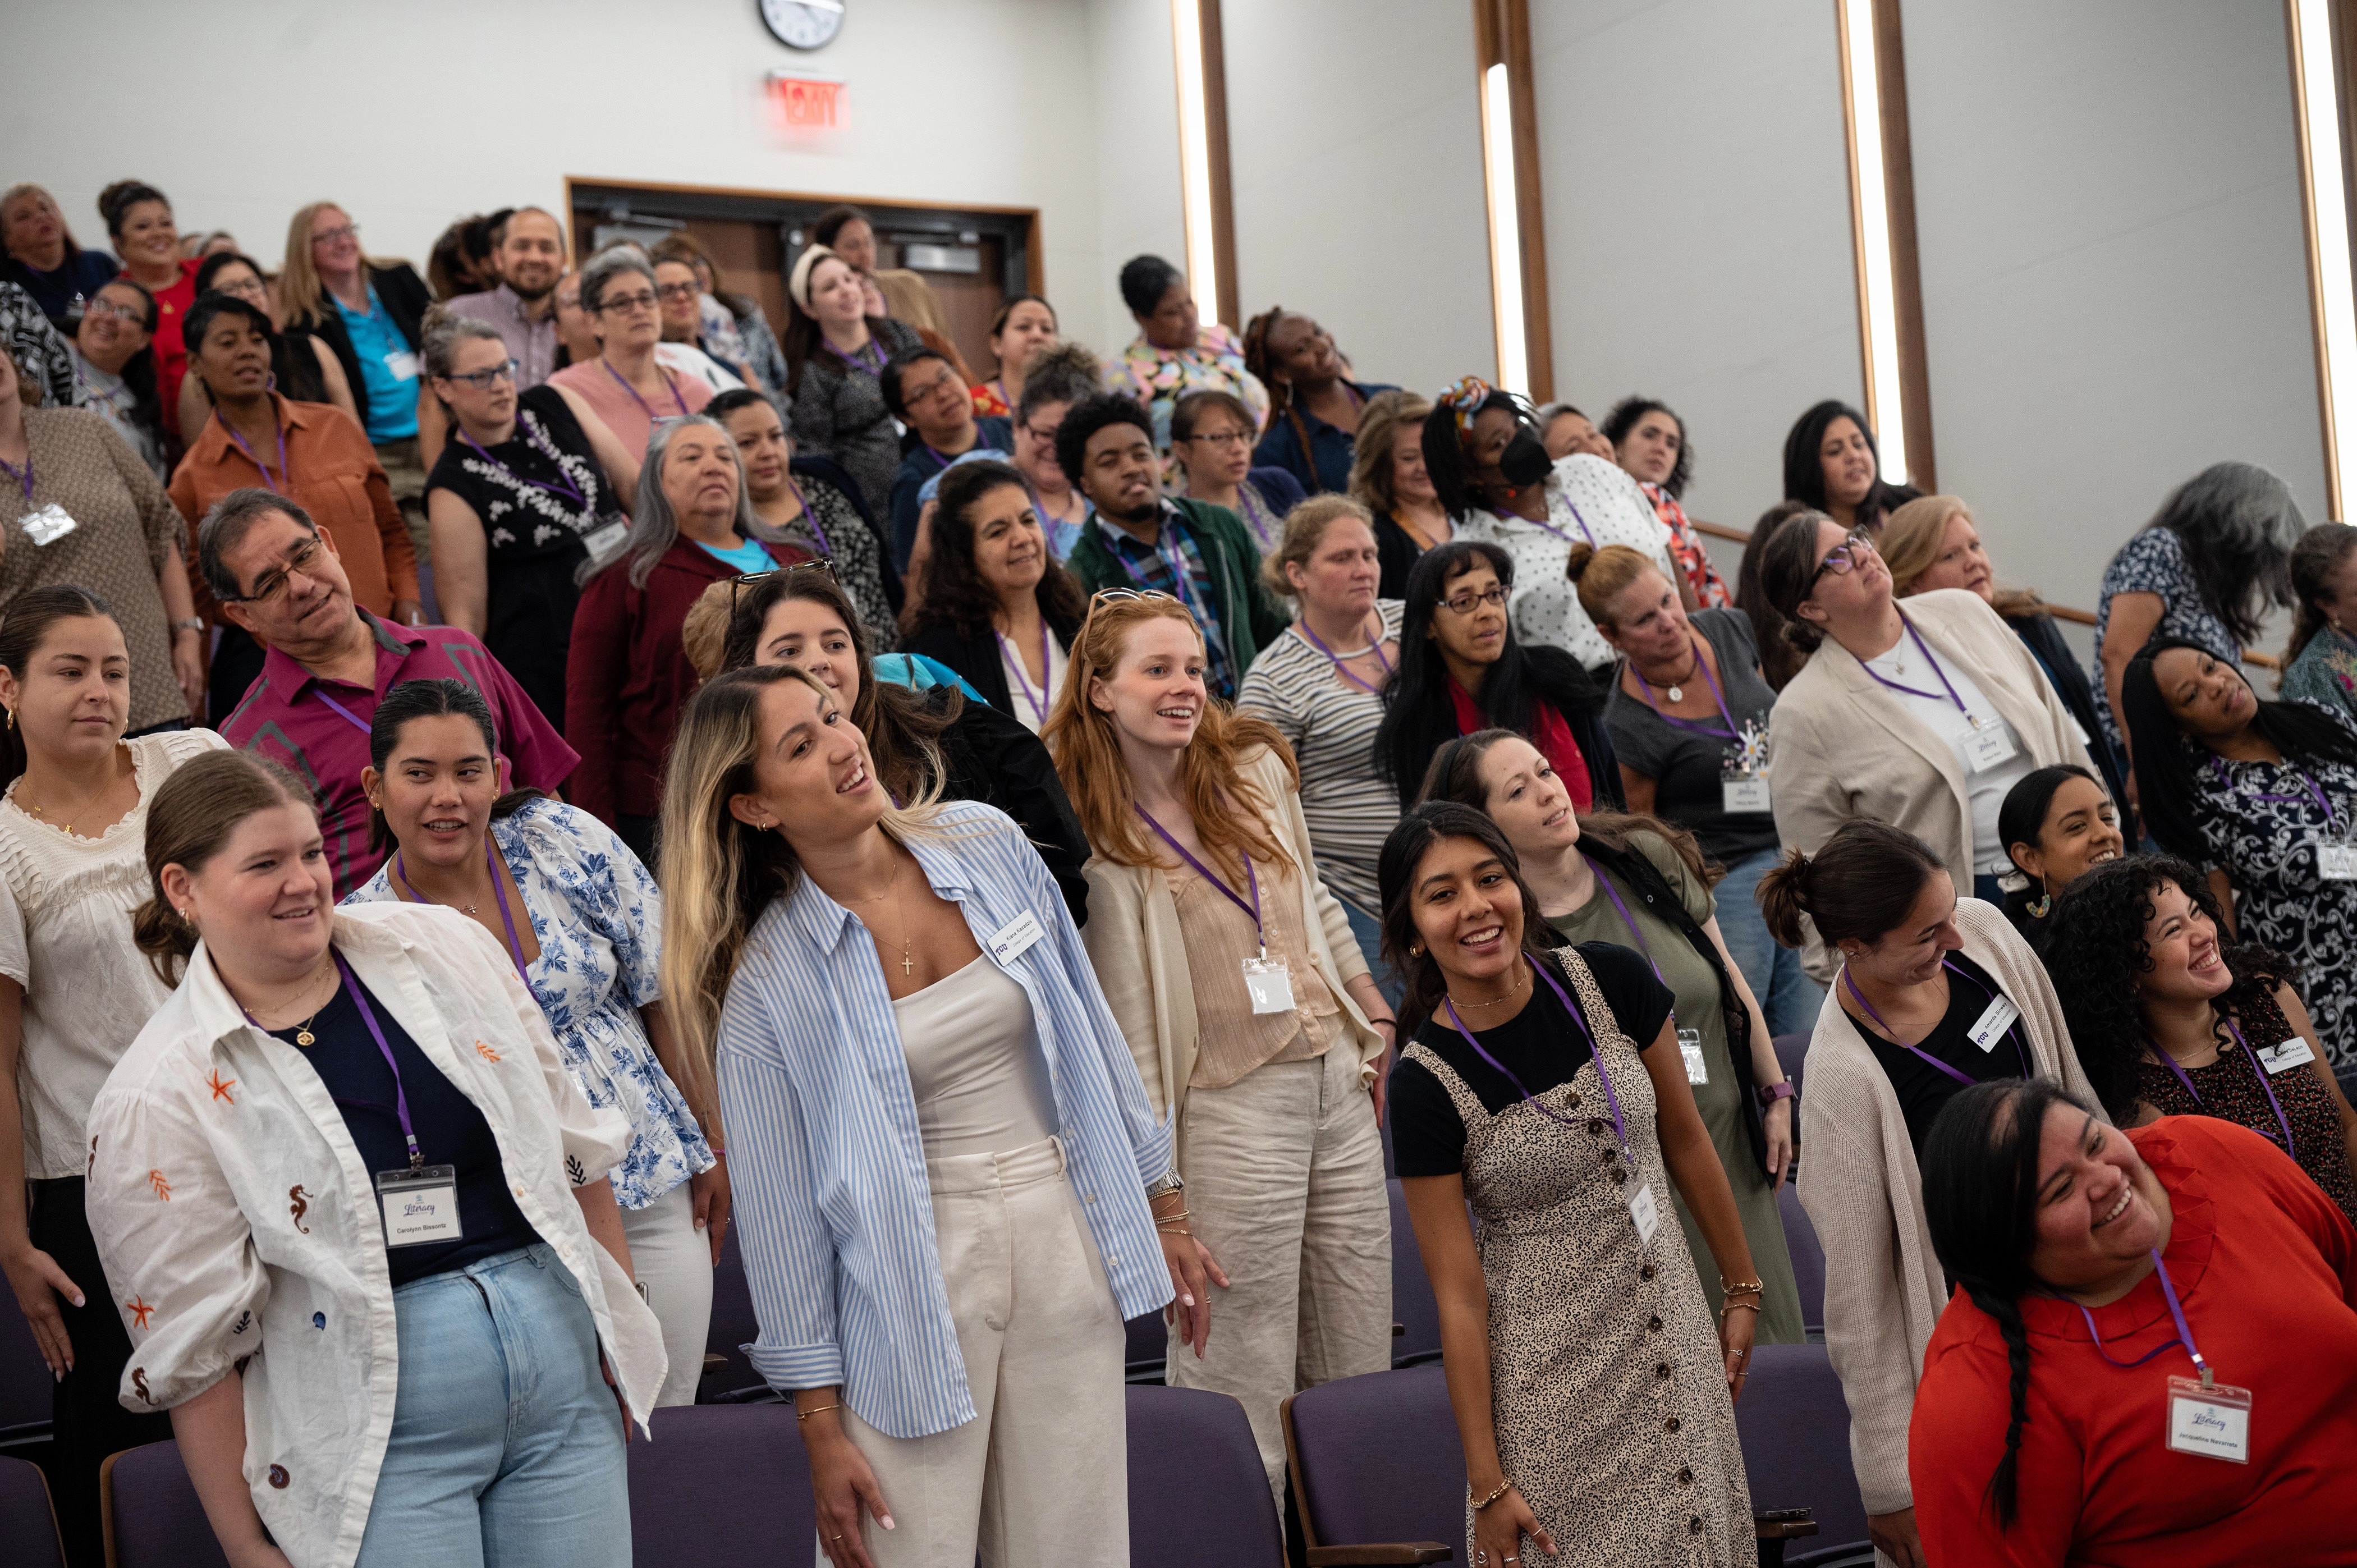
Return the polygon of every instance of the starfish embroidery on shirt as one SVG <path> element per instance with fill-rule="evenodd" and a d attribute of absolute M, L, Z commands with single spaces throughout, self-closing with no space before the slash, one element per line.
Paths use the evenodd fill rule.
<path fill-rule="evenodd" d="M 145 1303 L 144 1296 L 135 1296 L 135 1302 L 125 1305 L 125 1308 L 134 1316 L 134 1326 L 143 1332 L 148 1327 L 148 1320 L 156 1309 L 153 1305 Z"/>
<path fill-rule="evenodd" d="M 475 1044 L 475 1050 L 486 1060 L 492 1063 L 497 1063 L 502 1060 L 500 1054 L 483 1041 L 478 1040 Z"/>
<path fill-rule="evenodd" d="M 212 1072 L 209 1079 L 209 1084 L 215 1101 L 225 1101 L 234 1105 L 234 1097 L 229 1092 L 237 1080 L 224 1079 L 217 1068 Z"/>
<path fill-rule="evenodd" d="M 159 1169 L 151 1169 L 146 1176 L 150 1186 L 159 1199 L 169 1202 L 171 1195 L 169 1182 Z"/>
<path fill-rule="evenodd" d="M 290 1188 L 290 1211 L 298 1232 L 308 1235 L 308 1229 L 301 1222 L 308 1208 L 307 1195 L 303 1186 L 296 1185 Z"/>

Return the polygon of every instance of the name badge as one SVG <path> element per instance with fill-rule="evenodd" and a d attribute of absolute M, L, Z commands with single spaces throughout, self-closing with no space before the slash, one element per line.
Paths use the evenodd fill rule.
<path fill-rule="evenodd" d="M 2012 759 L 2016 754 L 2015 744 L 2003 724 L 1999 722 L 1989 725 L 1975 725 L 1972 732 L 1963 739 L 1963 752 L 1971 770 L 1975 774 L 1986 771 Z"/>
<path fill-rule="evenodd" d="M 78 526 L 77 521 L 59 505 L 53 502 L 18 520 L 36 546 L 44 546 L 75 531 Z"/>
<path fill-rule="evenodd" d="M 1696 1086 L 1708 1084 L 1707 1068 L 1704 1054 L 1700 1030 L 1679 1028 L 1676 1036 L 1689 1083 Z"/>
<path fill-rule="evenodd" d="M 462 1233 L 456 1183 L 456 1166 L 444 1165 L 378 1172 L 374 1182 L 382 1208 L 387 1248 L 461 1240 Z"/>
<path fill-rule="evenodd" d="M 1648 1243 L 1660 1224 L 1660 1214 L 1657 1200 L 1649 1184 L 1640 1177 L 1629 1199 L 1629 1205 L 1641 1246 Z"/>
<path fill-rule="evenodd" d="M 2357 880 L 2357 845 L 2343 843 L 2319 843 L 2318 849 L 2320 876 L 2327 880 Z"/>
<path fill-rule="evenodd" d="M 1045 938 L 1044 927 L 1033 913 L 1027 910 L 993 935 L 989 940 L 991 956 L 997 964 L 1004 966 Z"/>
<path fill-rule="evenodd" d="M 584 544 L 593 563 L 602 564 L 620 550 L 628 534 L 629 525 L 627 521 L 618 520 L 582 536 Z"/>
<path fill-rule="evenodd" d="M 2218 1383 L 2205 1388 L 2198 1378 L 2173 1377 L 2169 1379 L 2167 1446 L 2172 1451 L 2240 1464 L 2249 1463 L 2248 1431 L 2253 1395 L 2246 1390 Z"/>
<path fill-rule="evenodd" d="M 419 374 L 419 360 L 414 353 L 405 351 L 393 351 L 383 356 L 383 364 L 396 381 L 415 381 Z"/>
<path fill-rule="evenodd" d="M 2019 1016 L 2018 1008 L 2001 993 L 1992 1000 L 1988 1007 L 1968 1032 L 1968 1036 L 1974 1044 L 1985 1052 L 1990 1052 Z"/>
<path fill-rule="evenodd" d="M 1771 810 L 1770 786 L 1766 779 L 1751 774 L 1724 776 L 1722 782 L 1722 809 L 1725 813 L 1767 812 Z"/>
<path fill-rule="evenodd" d="M 1286 960 L 1248 958 L 1243 961 L 1243 972 L 1254 1015 L 1265 1015 L 1289 1012 L 1296 1006 Z"/>
<path fill-rule="evenodd" d="M 2256 1048 L 2255 1055 L 2270 1077 L 2314 1062 L 2315 1054 L 2304 1038 L 2295 1036 L 2272 1047 Z"/>

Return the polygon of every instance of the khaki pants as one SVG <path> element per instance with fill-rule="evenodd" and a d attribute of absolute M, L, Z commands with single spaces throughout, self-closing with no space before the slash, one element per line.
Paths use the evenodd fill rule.
<path fill-rule="evenodd" d="M 879 1568 L 973 1568 L 978 1556 L 983 1568 L 1125 1568 L 1129 1562 L 1124 1326 L 1055 1139 L 1011 1152 L 928 1160 L 937 1245 L 977 1418 L 950 1431 L 914 1440 L 888 1437 L 845 1408 L 845 1428 L 873 1469 L 896 1528 L 888 1533 L 863 1514 L 863 1543 Z"/>
<path fill-rule="evenodd" d="M 658 1407 L 694 1404 L 708 1338 L 714 1284 L 714 1267 L 707 1232 L 695 1229 L 690 1183 L 683 1181 L 644 1208 L 619 1210 L 635 1276 L 661 1326 L 670 1364 L 655 1403 Z"/>
<path fill-rule="evenodd" d="M 1263 1066 L 1229 1087 L 1189 1090 L 1181 1120 L 1180 1168 L 1192 1230 L 1230 1276 L 1230 1288 L 1212 1287 L 1211 1336 L 1202 1359 L 1173 1338 L 1166 1375 L 1169 1385 L 1225 1391 L 1243 1404 L 1272 1484 L 1281 1499 L 1285 1456 L 1279 1406 L 1293 1392 L 1329 1380 L 1389 1369 L 1392 1356 L 1390 1214 L 1380 1136 L 1353 1050 L 1340 1043 L 1315 1060 Z"/>
<path fill-rule="evenodd" d="M 427 474 L 423 465 L 419 441 L 414 436 L 375 445 L 374 451 L 387 476 L 392 498 L 399 510 L 414 546 L 417 561 L 421 568 L 429 564 L 430 543 L 425 494 Z"/>

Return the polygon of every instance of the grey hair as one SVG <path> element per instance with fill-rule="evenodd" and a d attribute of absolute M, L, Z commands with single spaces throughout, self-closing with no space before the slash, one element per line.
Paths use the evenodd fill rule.
<path fill-rule="evenodd" d="M 2288 607 L 2294 603 L 2288 567 L 2290 553 L 2307 529 L 2306 521 L 2284 479 L 2248 462 L 2224 461 L 2209 467 L 2177 488 L 2147 526 L 2177 534 L 2203 605 L 2244 644 L 2255 641 L 2269 607 Z"/>
<path fill-rule="evenodd" d="M 499 343 L 506 353 L 506 340 L 489 324 L 468 317 L 454 315 L 438 306 L 429 309 L 422 331 L 421 351 L 429 378 L 447 378 L 452 376 L 456 352 L 462 341 L 485 340 Z"/>
<path fill-rule="evenodd" d="M 642 248 L 625 242 L 612 245 L 594 255 L 581 269 L 580 301 L 584 311 L 593 316 L 600 314 L 605 288 L 615 278 L 627 273 L 636 273 L 645 277 L 651 287 L 654 285 L 653 264 Z"/>
<path fill-rule="evenodd" d="M 1535 416 L 1536 427 L 1543 433 L 1557 416 L 1566 413 L 1573 413 L 1587 418 L 1583 411 L 1569 403 L 1558 401 L 1547 403 L 1536 409 Z"/>
<path fill-rule="evenodd" d="M 199 571 L 217 599 L 224 603 L 241 601 L 246 589 L 224 561 L 225 554 L 237 547 L 257 521 L 272 513 L 283 513 L 316 538 L 320 531 L 306 510 L 285 496 L 264 488 L 249 487 L 235 489 L 214 505 L 200 522 L 197 535 Z"/>
<path fill-rule="evenodd" d="M 629 530 L 614 565 L 627 564 L 631 587 L 642 588 L 655 566 L 679 537 L 678 517 L 662 489 L 669 446 L 686 428 L 700 426 L 714 431 L 738 472 L 738 498 L 734 527 L 744 537 L 767 542 L 786 542 L 787 535 L 761 520 L 753 507 L 740 454 L 724 426 L 716 419 L 700 414 L 658 422 L 650 437 Z M 585 583 L 600 570 L 594 558 L 585 560 L 576 572 L 576 583 Z"/>

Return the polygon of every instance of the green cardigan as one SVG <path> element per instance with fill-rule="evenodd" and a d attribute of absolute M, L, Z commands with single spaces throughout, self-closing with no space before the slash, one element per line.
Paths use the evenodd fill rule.
<path fill-rule="evenodd" d="M 1204 551 L 1211 572 L 1212 607 L 1227 642 L 1232 665 L 1239 686 L 1257 654 L 1285 631 L 1290 621 L 1260 584 L 1261 558 L 1242 520 L 1232 510 L 1183 497 L 1173 499 Z M 1105 542 L 1101 529 L 1113 526 L 1098 518 L 1083 528 L 1065 564 L 1087 593 L 1138 585 Z"/>

